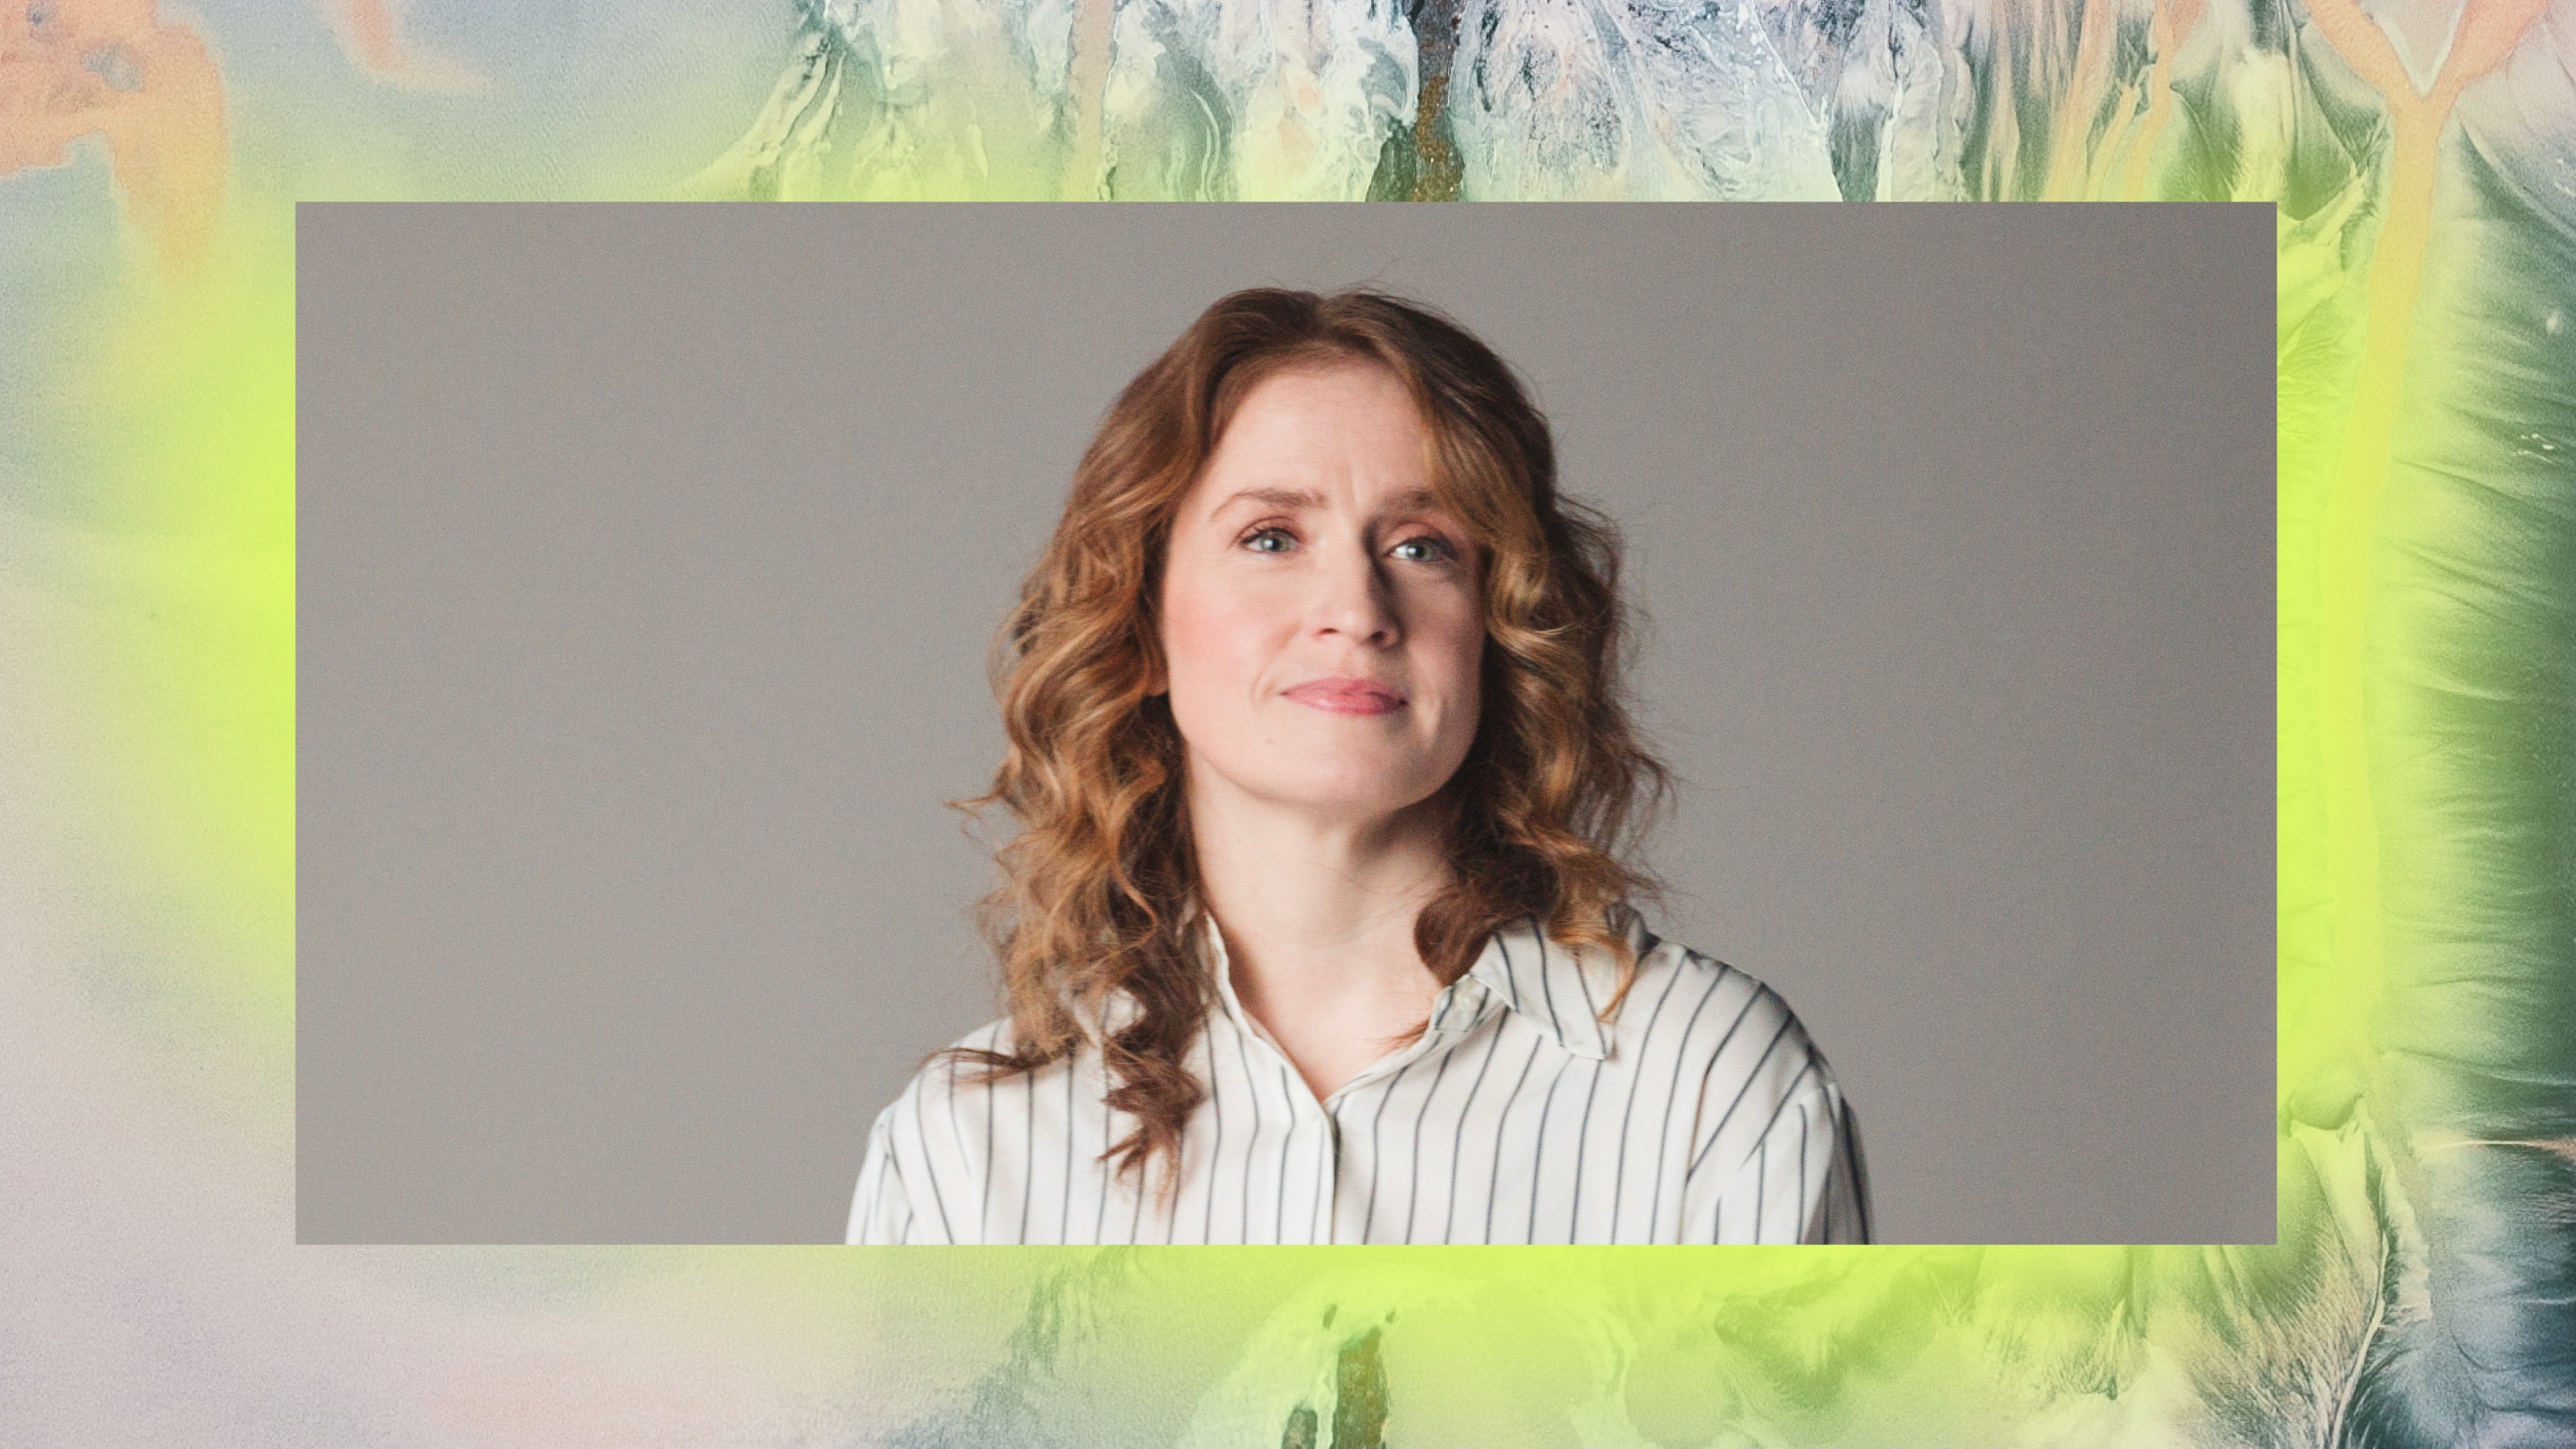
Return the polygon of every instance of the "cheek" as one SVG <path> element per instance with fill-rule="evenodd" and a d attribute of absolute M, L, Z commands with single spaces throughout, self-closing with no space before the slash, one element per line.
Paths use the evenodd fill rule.
<path fill-rule="evenodd" d="M 1261 618 L 1242 601 L 1217 591 L 1193 587 L 1186 581 L 1165 596 L 1161 629 L 1167 663 L 1176 693 L 1194 695 L 1240 683 L 1240 677 L 1255 666 L 1259 653 Z"/>
<path fill-rule="evenodd" d="M 1436 643 L 1437 656 L 1453 697 L 1470 704 L 1478 704 L 1484 654 L 1487 641 L 1480 610 L 1470 608 L 1452 612 L 1443 618 Z M 1472 730 L 1475 709 L 1469 708 L 1467 727 Z"/>

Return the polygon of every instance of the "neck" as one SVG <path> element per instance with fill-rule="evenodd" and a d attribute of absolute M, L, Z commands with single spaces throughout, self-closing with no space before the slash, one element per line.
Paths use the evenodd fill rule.
<path fill-rule="evenodd" d="M 1189 804 L 1202 897 L 1224 936 L 1236 992 L 1259 1015 L 1256 999 L 1280 1010 L 1334 1001 L 1418 1005 L 1437 989 L 1413 944 L 1413 925 L 1420 910 L 1452 881 L 1446 855 L 1446 812 L 1440 796 L 1374 821 L 1336 820 L 1251 799 L 1220 787 L 1190 790 Z"/>

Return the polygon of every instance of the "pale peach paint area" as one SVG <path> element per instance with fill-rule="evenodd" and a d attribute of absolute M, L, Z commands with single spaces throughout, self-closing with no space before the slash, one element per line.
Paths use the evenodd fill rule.
<path fill-rule="evenodd" d="M 37 0 L 0 9 L 0 177 L 30 169 L 68 164 L 70 143 L 89 135 L 104 137 L 111 155 L 114 182 L 131 219 L 149 236 L 165 263 L 188 270 L 205 258 L 224 189 L 228 151 L 222 79 L 202 40 L 190 27 L 162 23 L 153 0 Z"/>
<path fill-rule="evenodd" d="M 405 34 L 403 19 L 408 7 L 400 0 L 321 0 L 322 10 L 344 52 L 359 69 L 373 79 L 403 88 L 433 91 L 477 91 L 488 86 L 488 78 L 463 61 L 428 48 Z"/>

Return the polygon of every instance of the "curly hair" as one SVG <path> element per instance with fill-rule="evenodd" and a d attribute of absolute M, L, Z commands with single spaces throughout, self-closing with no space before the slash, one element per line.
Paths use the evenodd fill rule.
<path fill-rule="evenodd" d="M 1531 917 L 1556 941 L 1609 951 L 1622 970 L 1604 1017 L 1616 1011 L 1637 969 L 1610 909 L 1633 896 L 1659 897 L 1662 883 L 1620 857 L 1667 803 L 1671 774 L 1646 748 L 1622 701 L 1626 611 L 1618 592 L 1619 538 L 1605 517 L 1557 493 L 1555 451 L 1546 423 L 1507 363 L 1462 327 L 1433 309 L 1366 287 L 1321 294 L 1263 287 L 1224 296 L 1120 393 L 1079 463 L 1063 516 L 997 636 L 991 666 L 1009 745 L 987 794 L 949 804 L 974 815 L 998 801 L 1016 817 L 1021 831 L 995 854 L 1005 881 L 979 905 L 978 924 L 1001 964 L 1012 1022 L 1006 1050 L 950 1047 L 988 1083 L 1037 1070 L 1093 1042 L 1115 1083 L 1105 1100 L 1137 1125 L 1102 1156 L 1141 1178 L 1167 1153 L 1176 1187 L 1181 1128 L 1207 1094 L 1184 1061 L 1213 1001 L 1214 983 L 1188 936 L 1198 878 L 1184 790 L 1182 743 L 1165 696 L 1149 693 L 1162 661 L 1157 609 L 1165 544 L 1175 516 L 1232 415 L 1259 381 L 1293 366 L 1382 365 L 1404 383 L 1429 426 L 1433 491 L 1484 552 L 1482 714 L 1464 762 L 1448 783 L 1451 884 L 1417 914 L 1413 943 L 1442 985 L 1464 975 L 1498 926 Z M 1135 1009 L 1113 1029 L 1108 1008 L 1121 990 Z"/>

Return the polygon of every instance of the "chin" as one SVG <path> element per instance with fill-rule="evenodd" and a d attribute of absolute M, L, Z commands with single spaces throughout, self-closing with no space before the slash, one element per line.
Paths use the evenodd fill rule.
<path fill-rule="evenodd" d="M 1267 782 L 1258 792 L 1279 804 L 1324 815 L 1359 820 L 1380 819 L 1408 809 L 1437 793 L 1439 781 L 1394 783 L 1380 777 L 1363 782 L 1323 781 L 1309 777 L 1297 781 L 1279 780 Z"/>

